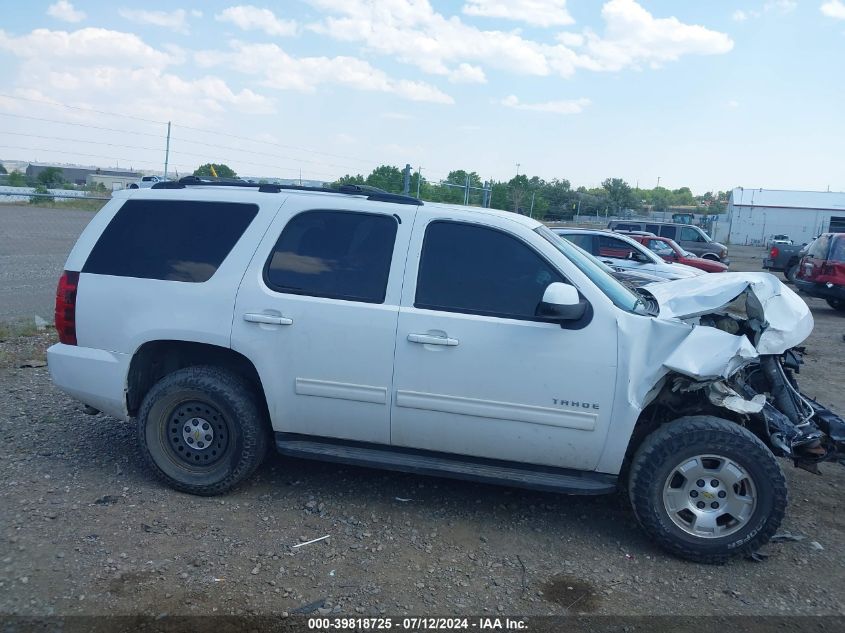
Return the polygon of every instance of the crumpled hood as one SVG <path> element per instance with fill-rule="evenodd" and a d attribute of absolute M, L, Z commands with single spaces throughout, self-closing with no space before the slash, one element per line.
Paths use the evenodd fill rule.
<path fill-rule="evenodd" d="M 758 354 L 780 354 L 804 341 L 812 331 L 814 323 L 809 307 L 800 297 L 771 274 L 763 272 L 737 272 L 733 273 L 709 274 L 693 278 L 648 285 L 643 288 L 657 300 L 660 312 L 659 318 L 674 318 L 684 320 L 721 310 L 743 293 L 747 293 L 746 310 L 749 317 L 757 319 L 762 324 L 762 332 L 755 347 Z"/>

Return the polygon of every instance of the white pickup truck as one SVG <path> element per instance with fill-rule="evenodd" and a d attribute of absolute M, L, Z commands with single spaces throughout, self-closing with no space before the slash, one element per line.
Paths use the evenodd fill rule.
<path fill-rule="evenodd" d="M 624 490 L 641 525 L 656 542 L 676 555 L 708 563 L 753 551 L 774 534 L 787 508 L 786 483 L 776 455 L 813 471 L 821 461 L 843 459 L 845 422 L 820 404 L 800 394 L 793 376 L 801 357 L 793 348 L 810 334 L 814 322 L 804 302 L 769 273 L 726 273 L 652 284 L 635 293 L 619 283 L 589 256 L 536 221 L 512 213 L 434 204 L 352 185 L 331 190 L 187 179 L 119 193 L 92 219 L 70 254 L 57 290 L 56 324 L 60 340 L 47 354 L 54 384 L 94 409 L 137 422 L 140 447 L 153 473 L 177 490 L 202 495 L 222 494 L 254 472 L 272 444 L 281 454 L 575 494 L 601 494 Z"/>

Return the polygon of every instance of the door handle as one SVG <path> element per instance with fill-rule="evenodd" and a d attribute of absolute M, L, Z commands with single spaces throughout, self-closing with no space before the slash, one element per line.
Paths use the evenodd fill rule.
<path fill-rule="evenodd" d="M 243 315 L 243 319 L 248 322 L 255 323 L 275 325 L 292 325 L 292 319 L 284 317 L 258 313 L 247 313 Z"/>
<path fill-rule="evenodd" d="M 412 333 L 407 335 L 407 340 L 413 343 L 430 345 L 457 346 L 460 342 L 456 339 L 447 337 L 424 334 L 416 334 Z"/>

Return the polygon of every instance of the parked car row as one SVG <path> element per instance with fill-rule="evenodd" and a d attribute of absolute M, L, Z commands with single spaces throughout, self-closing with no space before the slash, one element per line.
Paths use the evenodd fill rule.
<path fill-rule="evenodd" d="M 666 237 L 673 240 L 685 250 L 700 257 L 730 265 L 727 247 L 715 241 L 699 227 L 687 224 L 659 222 L 641 222 L 626 220 L 614 220 L 607 225 L 609 229 L 616 231 L 643 232 L 662 237 Z"/>

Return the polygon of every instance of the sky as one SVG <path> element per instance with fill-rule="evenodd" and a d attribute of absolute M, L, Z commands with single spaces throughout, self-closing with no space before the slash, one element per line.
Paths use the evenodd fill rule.
<path fill-rule="evenodd" d="M 380 163 L 421 168 L 424 177 L 437 181 L 456 168 L 476 172 L 484 179 L 508 180 L 518 172 L 595 188 L 607 177 L 622 177 L 633 186 L 691 187 L 696 194 L 735 187 L 845 191 L 845 0 L 290 0 L 239 5 L 234 0 L 48 1 L 0 0 L 0 158 L 163 170 L 168 120 L 172 123 L 170 171 L 185 175 L 204 162 L 224 162 L 243 175 L 332 180 L 346 173 L 368 173 Z"/>

